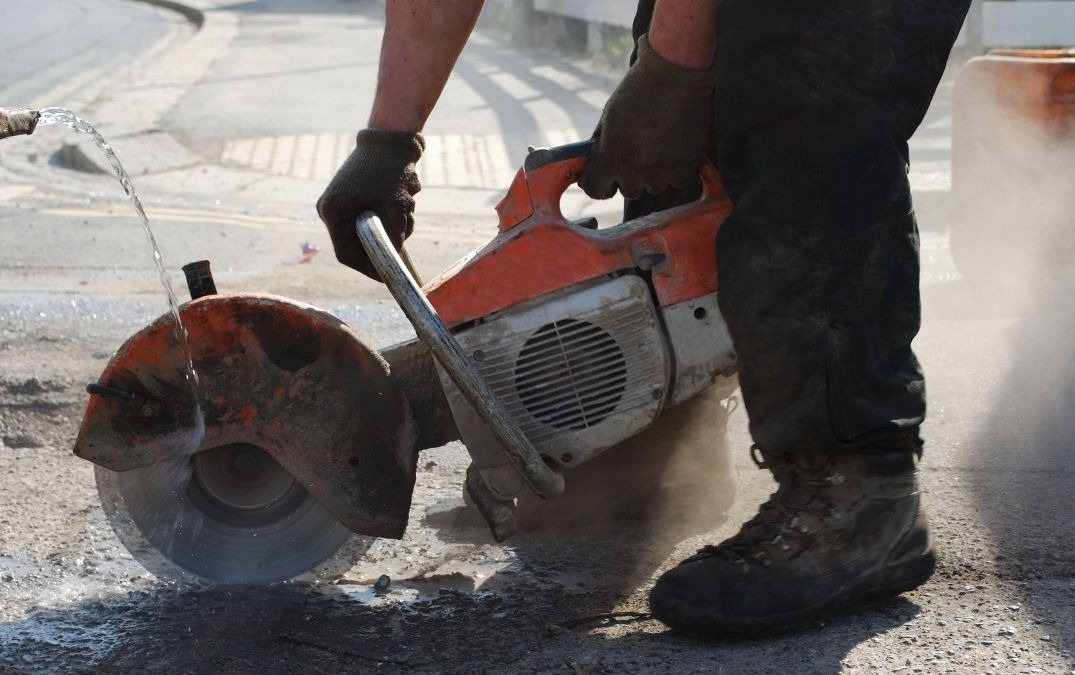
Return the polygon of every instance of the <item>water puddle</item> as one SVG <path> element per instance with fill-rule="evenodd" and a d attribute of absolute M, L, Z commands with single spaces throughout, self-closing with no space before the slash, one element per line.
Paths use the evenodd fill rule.
<path fill-rule="evenodd" d="M 44 108 L 39 111 L 38 127 L 57 125 L 65 126 L 85 135 L 99 148 L 108 160 L 142 227 L 153 256 L 160 282 L 165 292 L 169 308 L 175 322 L 175 338 L 185 359 L 185 377 L 191 389 L 195 404 L 195 420 L 194 437 L 187 445 L 196 449 L 200 445 L 204 430 L 204 416 L 200 401 L 198 375 L 194 365 L 189 343 L 189 335 L 180 315 L 177 299 L 158 244 L 152 230 L 148 217 L 136 192 L 131 179 L 109 143 L 92 125 L 69 110 L 58 108 Z"/>

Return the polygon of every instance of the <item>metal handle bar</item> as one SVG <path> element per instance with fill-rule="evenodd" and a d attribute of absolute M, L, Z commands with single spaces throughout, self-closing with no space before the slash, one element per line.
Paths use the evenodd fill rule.
<path fill-rule="evenodd" d="M 356 222 L 357 235 L 377 272 L 423 341 L 491 430 L 512 463 L 536 495 L 546 499 L 561 494 L 565 487 L 562 473 L 548 465 L 519 429 L 423 294 L 388 237 L 379 218 L 371 210 L 361 213 Z"/>

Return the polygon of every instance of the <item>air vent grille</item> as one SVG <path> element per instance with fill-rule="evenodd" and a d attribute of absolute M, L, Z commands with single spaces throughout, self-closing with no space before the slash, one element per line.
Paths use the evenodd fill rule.
<path fill-rule="evenodd" d="M 615 410 L 625 391 L 627 379 L 627 367 L 624 355 L 614 338 L 601 328 L 586 321 L 567 319 L 542 326 L 525 342 L 515 366 L 515 386 L 520 399 L 532 416 L 555 428 L 576 430 L 588 428 L 603 420 Z"/>
<path fill-rule="evenodd" d="M 496 316 L 487 321 L 456 334 L 464 350 L 471 355 L 489 387 L 522 432 L 539 451 L 555 460 L 568 455 L 574 465 L 648 426 L 660 410 L 668 380 L 669 363 L 646 283 L 637 277 L 626 275 L 592 282 Z M 488 429 L 452 384 L 446 388 L 464 442 L 476 449 L 489 442 Z"/>

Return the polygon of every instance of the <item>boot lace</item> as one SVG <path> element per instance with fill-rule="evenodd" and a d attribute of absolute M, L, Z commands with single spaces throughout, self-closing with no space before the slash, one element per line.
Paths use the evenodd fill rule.
<path fill-rule="evenodd" d="M 841 474 L 831 471 L 831 461 L 792 459 L 788 454 L 771 453 L 765 456 L 756 445 L 751 448 L 751 458 L 759 468 L 771 470 L 779 487 L 760 508 L 758 514 L 744 524 L 736 535 L 717 545 L 707 545 L 688 561 L 718 556 L 735 564 L 755 564 L 765 567 L 772 565 L 770 550 L 790 559 L 809 545 L 815 534 L 808 523 L 821 519 L 839 519 L 840 514 L 834 503 L 827 495 L 827 488 L 842 484 L 846 478 Z"/>

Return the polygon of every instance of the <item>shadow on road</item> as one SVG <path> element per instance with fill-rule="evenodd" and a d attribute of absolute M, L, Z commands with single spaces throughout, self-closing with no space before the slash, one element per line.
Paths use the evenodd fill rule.
<path fill-rule="evenodd" d="M 579 132 L 580 138 L 587 137 L 595 127 L 602 109 L 581 95 L 583 90 L 574 90 L 551 78 L 534 72 L 533 67 L 535 62 L 532 56 L 514 47 L 497 42 L 474 42 L 467 47 L 464 58 L 457 63 L 455 73 L 477 93 L 490 109 L 496 113 L 506 146 L 510 148 L 524 148 L 542 138 L 542 125 L 526 105 L 538 99 L 554 103 L 566 116 L 572 128 Z M 557 71 L 570 73 L 573 78 L 585 83 L 589 90 L 602 90 L 608 86 L 606 79 L 574 68 L 566 61 L 556 60 Z M 493 77 L 499 74 L 506 74 L 530 87 L 535 93 L 530 98 L 522 99 L 504 89 Z M 553 57 L 542 53 L 542 59 L 548 61 Z"/>
<path fill-rule="evenodd" d="M 612 637 L 596 624 L 563 631 L 548 628 L 568 614 L 589 611 L 587 595 L 522 585 L 505 593 L 446 592 L 420 605 L 368 606 L 331 593 L 284 586 L 263 589 L 183 590 L 164 588 L 151 592 L 132 593 L 110 600 L 36 612 L 26 620 L 0 627 L 5 639 L 0 666 L 15 672 L 300 672 L 304 673 L 449 671 L 460 672 L 563 670 L 579 664 L 639 670 L 720 664 L 727 672 L 837 672 L 848 652 L 863 640 L 901 625 L 919 610 L 902 598 L 866 608 L 833 624 L 822 636 L 797 636 L 742 643 L 699 643 L 661 633 L 634 631 L 626 636 Z"/>

